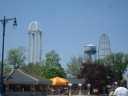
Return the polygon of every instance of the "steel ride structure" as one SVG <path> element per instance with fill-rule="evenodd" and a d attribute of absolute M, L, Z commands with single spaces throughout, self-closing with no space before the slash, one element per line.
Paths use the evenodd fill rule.
<path fill-rule="evenodd" d="M 99 42 L 98 55 L 98 59 L 105 59 L 105 57 L 111 53 L 111 49 L 110 42 L 108 37 L 105 33 L 101 35 Z"/>
<path fill-rule="evenodd" d="M 36 21 L 34 21 L 30 23 L 28 29 L 28 63 L 32 63 L 41 62 L 42 60 L 42 32 L 40 28 L 40 24 Z"/>

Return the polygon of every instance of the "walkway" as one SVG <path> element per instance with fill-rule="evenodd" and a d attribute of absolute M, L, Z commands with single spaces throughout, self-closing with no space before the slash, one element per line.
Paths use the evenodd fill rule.
<path fill-rule="evenodd" d="M 106 94 L 102 94 L 100 95 L 80 95 L 83 96 L 108 96 Z M 61 95 L 48 95 L 51 96 L 63 96 Z M 70 95 L 73 96 L 80 96 L 78 95 Z M 65 96 L 70 96 L 68 95 L 62 95 Z"/>

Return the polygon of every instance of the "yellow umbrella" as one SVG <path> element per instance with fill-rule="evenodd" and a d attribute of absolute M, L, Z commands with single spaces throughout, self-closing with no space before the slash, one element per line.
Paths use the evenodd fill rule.
<path fill-rule="evenodd" d="M 69 81 L 63 78 L 58 77 L 54 77 L 56 78 L 49 79 L 53 81 L 52 84 L 53 85 L 68 85 Z"/>

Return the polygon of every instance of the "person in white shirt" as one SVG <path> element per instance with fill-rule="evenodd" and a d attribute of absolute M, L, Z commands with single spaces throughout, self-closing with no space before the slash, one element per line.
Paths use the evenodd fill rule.
<path fill-rule="evenodd" d="M 128 89 L 124 87 L 119 87 L 117 88 L 116 88 L 113 95 L 116 96 L 128 96 Z"/>

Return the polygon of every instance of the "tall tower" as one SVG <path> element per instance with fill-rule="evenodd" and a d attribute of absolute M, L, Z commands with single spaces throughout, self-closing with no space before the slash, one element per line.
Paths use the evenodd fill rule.
<path fill-rule="evenodd" d="M 85 47 L 84 55 L 84 59 L 85 61 L 83 62 L 89 62 L 87 61 L 94 62 L 96 61 L 96 46 L 91 44 L 87 45 Z"/>
<path fill-rule="evenodd" d="M 104 33 L 104 34 L 101 35 L 99 42 L 98 55 L 99 60 L 100 59 L 104 59 L 105 57 L 111 53 L 111 48 L 108 36 Z"/>
<path fill-rule="evenodd" d="M 36 21 L 34 21 L 30 23 L 28 29 L 28 63 L 32 63 L 41 62 L 42 60 L 42 32 L 40 28 L 40 24 Z"/>

